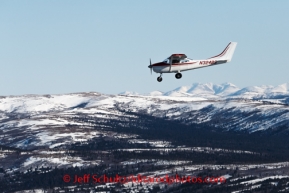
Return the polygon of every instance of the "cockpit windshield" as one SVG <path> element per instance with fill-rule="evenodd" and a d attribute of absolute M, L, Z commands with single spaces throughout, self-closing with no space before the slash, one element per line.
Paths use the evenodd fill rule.
<path fill-rule="evenodd" d="M 169 58 L 167 58 L 162 62 L 166 63 L 169 63 Z"/>
<path fill-rule="evenodd" d="M 169 57 L 164 60 L 162 61 L 165 63 L 169 64 L 171 59 L 172 61 L 171 60 L 172 64 L 183 63 L 189 62 L 189 60 L 193 60 L 185 57 L 182 58 L 178 57 Z"/>

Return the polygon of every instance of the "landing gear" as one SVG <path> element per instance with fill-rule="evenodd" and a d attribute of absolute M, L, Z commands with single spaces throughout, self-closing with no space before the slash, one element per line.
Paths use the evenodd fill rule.
<path fill-rule="evenodd" d="M 159 77 L 157 79 L 158 82 L 161 82 L 162 80 L 162 76 L 161 78 L 162 74 L 162 72 Z"/>
<path fill-rule="evenodd" d="M 176 79 L 180 79 L 182 76 L 182 74 L 180 73 L 176 73 L 175 75 Z"/>

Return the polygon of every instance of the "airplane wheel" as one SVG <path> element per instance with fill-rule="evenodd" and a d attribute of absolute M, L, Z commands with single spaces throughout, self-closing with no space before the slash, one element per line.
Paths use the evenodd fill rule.
<path fill-rule="evenodd" d="M 163 81 L 162 80 L 162 77 L 158 77 L 157 80 L 159 82 Z"/>
<path fill-rule="evenodd" d="M 182 76 L 182 74 L 180 73 L 178 73 L 174 76 L 178 79 L 180 79 Z"/>

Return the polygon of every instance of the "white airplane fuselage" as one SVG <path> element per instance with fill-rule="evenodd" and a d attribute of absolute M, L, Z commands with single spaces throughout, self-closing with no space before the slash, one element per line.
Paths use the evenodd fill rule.
<path fill-rule="evenodd" d="M 226 63 L 231 61 L 233 55 L 237 44 L 236 42 L 230 42 L 224 50 L 219 54 L 210 58 L 202 60 L 196 60 L 190 59 L 184 54 L 173 54 L 162 62 L 151 64 L 148 66 L 151 70 L 157 73 L 160 73 L 160 75 L 157 79 L 160 83 L 162 80 L 162 73 L 176 73 L 175 77 L 179 80 L 182 76 L 181 72 L 205 67 Z"/>
<path fill-rule="evenodd" d="M 164 62 L 162 62 L 156 63 L 152 65 L 153 71 L 157 73 L 175 73 L 189 70 L 206 67 L 210 66 L 225 63 L 229 61 L 225 60 L 193 60 L 186 58 L 186 62 L 175 63 L 170 66 L 171 65 Z"/>

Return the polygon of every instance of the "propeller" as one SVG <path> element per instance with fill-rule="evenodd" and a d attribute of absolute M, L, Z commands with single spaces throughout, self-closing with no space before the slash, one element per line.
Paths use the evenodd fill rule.
<path fill-rule="evenodd" d="M 152 69 L 151 58 L 150 61 L 150 65 L 147 67 L 150 68 L 150 71 L 152 75 Z"/>

